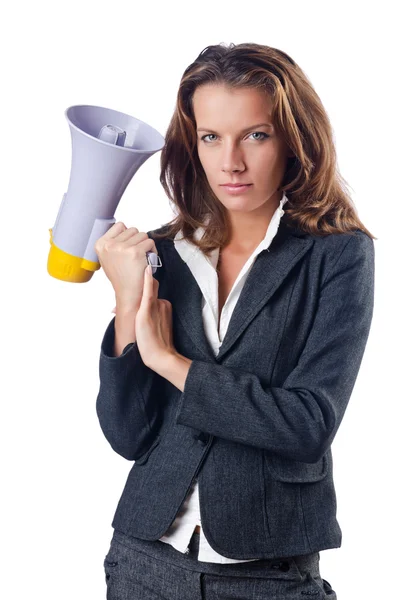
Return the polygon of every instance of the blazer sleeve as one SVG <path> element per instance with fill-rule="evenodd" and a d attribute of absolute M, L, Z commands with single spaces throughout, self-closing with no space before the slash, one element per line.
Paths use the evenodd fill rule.
<path fill-rule="evenodd" d="M 120 356 L 114 358 L 113 351 L 115 336 L 115 317 L 113 317 L 106 330 L 101 344 L 99 366 L 100 387 L 96 402 L 96 410 L 101 429 L 114 451 L 129 460 L 138 460 L 152 444 L 157 434 L 159 418 L 161 414 L 160 389 L 163 379 L 143 363 L 136 343 L 131 343 L 126 346 Z"/>
<path fill-rule="evenodd" d="M 192 427 L 216 436 L 271 451 L 289 459 L 312 463 L 319 461 L 331 445 L 343 417 L 357 377 L 370 330 L 374 301 L 374 242 L 368 235 L 361 231 L 357 234 L 351 234 L 339 257 L 324 280 L 312 328 L 298 362 L 281 387 L 264 387 L 257 375 L 241 370 L 203 361 L 195 360 L 191 363 L 177 410 L 176 423 Z"/>

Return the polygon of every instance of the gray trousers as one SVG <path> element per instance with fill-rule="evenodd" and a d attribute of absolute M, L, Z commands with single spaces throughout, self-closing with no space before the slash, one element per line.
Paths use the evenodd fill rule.
<path fill-rule="evenodd" d="M 181 553 L 170 545 L 159 540 L 153 542 L 127 536 L 115 530 L 104 563 L 107 600 L 305 600 L 337 600 L 337 595 L 329 583 L 320 576 L 319 568 L 320 552 L 287 558 L 263 559 L 254 562 L 221 564 L 198 561 L 199 533 L 193 533 L 187 554 Z"/>

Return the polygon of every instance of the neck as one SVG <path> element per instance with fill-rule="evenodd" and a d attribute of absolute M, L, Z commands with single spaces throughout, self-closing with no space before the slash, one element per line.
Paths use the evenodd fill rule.
<path fill-rule="evenodd" d="M 222 248 L 222 252 L 229 251 L 233 253 L 237 253 L 252 252 L 264 238 L 271 220 L 275 211 L 279 207 L 283 192 L 277 192 L 274 197 L 261 206 L 257 210 L 246 213 L 235 211 L 228 211 L 228 216 L 231 229 L 231 238 L 229 243 Z"/>

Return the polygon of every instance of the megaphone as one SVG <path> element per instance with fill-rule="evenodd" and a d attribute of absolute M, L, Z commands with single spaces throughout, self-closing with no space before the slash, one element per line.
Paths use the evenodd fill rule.
<path fill-rule="evenodd" d="M 159 132 L 141 120 L 118 111 L 97 106 L 77 105 L 66 108 L 65 115 L 70 127 L 72 142 L 72 163 L 69 183 L 67 191 L 63 196 L 54 226 L 50 230 L 50 248 L 47 265 L 47 272 L 53 277 L 64 281 L 79 283 L 89 281 L 94 273 L 101 266 L 94 248 L 95 243 L 116 221 L 114 215 L 123 193 L 132 178 L 139 168 L 149 157 L 163 148 L 165 139 Z M 160 257 L 155 252 L 147 252 L 147 259 L 154 274 L 161 263 Z"/>

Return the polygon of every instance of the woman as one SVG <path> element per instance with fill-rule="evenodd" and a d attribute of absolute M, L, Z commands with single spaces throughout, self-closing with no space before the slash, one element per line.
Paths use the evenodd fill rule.
<path fill-rule="evenodd" d="M 108 599 L 300 599 L 304 596 L 335 599 L 337 594 L 319 572 L 320 550 L 340 547 L 342 535 L 337 521 L 331 445 L 343 417 L 358 373 L 370 330 L 374 296 L 374 237 L 361 223 L 337 171 L 331 126 L 320 100 L 300 67 L 283 51 L 256 44 L 208 46 L 184 72 L 161 158 L 161 183 L 178 211 L 174 221 L 147 234 L 118 222 L 97 242 L 96 251 L 116 293 L 116 315 L 106 330 L 101 347 L 97 414 L 104 434 L 116 453 L 134 462 L 113 519 L 114 534 L 104 562 Z M 145 254 L 153 250 L 162 262 L 153 277 Z"/>

